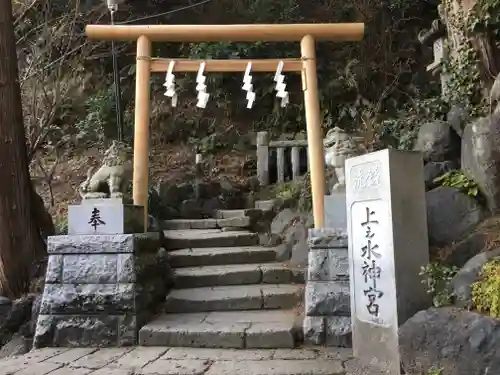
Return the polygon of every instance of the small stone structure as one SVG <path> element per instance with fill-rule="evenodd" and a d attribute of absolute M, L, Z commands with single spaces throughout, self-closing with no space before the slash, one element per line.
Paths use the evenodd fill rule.
<path fill-rule="evenodd" d="M 303 149 L 307 149 L 308 144 L 306 140 L 301 139 L 289 140 L 280 140 L 270 141 L 268 132 L 265 131 L 257 133 L 257 176 L 261 186 L 267 186 L 270 182 L 270 170 L 269 166 L 271 157 L 271 151 L 276 150 L 276 179 L 279 184 L 285 182 L 286 173 L 288 150 L 290 151 L 291 175 L 292 180 L 298 179 L 303 171 L 303 159 L 301 163 L 301 153 Z"/>
<path fill-rule="evenodd" d="M 305 301 L 306 316 L 303 323 L 304 341 L 317 345 L 322 345 L 348 347 L 352 346 L 351 335 L 350 300 L 349 293 L 349 271 L 347 233 L 338 230 L 314 228 L 309 230 L 309 253 Z"/>
<path fill-rule="evenodd" d="M 92 346 L 107 347 L 136 345 L 137 341 L 138 331 L 147 320 L 152 307 L 165 298 L 167 285 L 168 267 L 161 255 L 159 233 L 130 233 L 134 231 L 144 232 L 144 227 L 138 228 L 138 222 L 127 218 L 128 214 L 143 219 L 143 207 L 128 207 L 116 199 L 100 200 L 85 199 L 81 205 L 70 207 L 68 218 L 68 225 L 73 234 L 61 236 L 53 236 L 48 239 L 48 261 L 45 284 L 34 340 L 34 348 L 49 346 L 76 347 Z"/>

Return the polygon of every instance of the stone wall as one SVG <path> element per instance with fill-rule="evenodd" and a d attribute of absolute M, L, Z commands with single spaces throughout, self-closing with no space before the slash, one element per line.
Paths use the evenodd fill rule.
<path fill-rule="evenodd" d="M 169 271 L 166 255 L 159 251 L 160 243 L 159 233 L 140 234 L 52 236 L 48 240 L 48 261 L 45 284 L 34 340 L 34 347 L 55 346 L 127 346 L 136 344 L 138 331 L 148 318 L 149 313 L 157 303 L 163 301 L 167 292 Z"/>
<path fill-rule="evenodd" d="M 352 347 L 351 334 L 349 275 L 348 248 L 347 234 L 334 229 L 310 229 L 308 241 L 309 245 L 307 279 L 305 297 L 305 309 L 306 315 L 303 325 L 304 337 L 305 341 L 317 345 Z"/>

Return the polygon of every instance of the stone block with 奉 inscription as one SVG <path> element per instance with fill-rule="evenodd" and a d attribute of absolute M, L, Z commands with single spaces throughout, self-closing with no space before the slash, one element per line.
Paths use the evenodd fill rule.
<path fill-rule="evenodd" d="M 68 235 L 74 235 L 97 234 L 128 234 L 145 232 L 144 223 L 144 207 L 121 203 L 121 200 L 115 199 L 92 199 L 85 200 L 79 205 L 70 205 L 68 208 Z"/>

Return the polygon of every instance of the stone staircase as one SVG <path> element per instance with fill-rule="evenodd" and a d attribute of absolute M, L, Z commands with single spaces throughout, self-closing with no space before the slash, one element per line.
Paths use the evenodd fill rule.
<path fill-rule="evenodd" d="M 158 346 L 224 348 L 293 348 L 301 338 L 303 287 L 303 275 L 297 274 L 285 265 L 276 262 L 276 250 L 272 247 L 259 246 L 259 235 L 248 230 L 252 221 L 247 210 L 217 211 L 215 218 L 194 220 L 172 220 L 164 222 L 165 246 L 169 252 L 170 263 L 174 270 L 174 288 L 166 298 L 164 313 L 142 328 L 139 334 L 140 344 L 144 346 Z"/>

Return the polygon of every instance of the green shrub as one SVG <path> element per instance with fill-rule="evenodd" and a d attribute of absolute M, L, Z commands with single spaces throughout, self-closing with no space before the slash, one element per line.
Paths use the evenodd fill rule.
<path fill-rule="evenodd" d="M 472 285 L 472 301 L 474 306 L 479 312 L 488 314 L 493 317 L 500 317 L 500 260 L 493 260 L 485 264 L 481 272 L 480 279 Z"/>
<path fill-rule="evenodd" d="M 427 291 L 432 297 L 434 306 L 437 307 L 444 306 L 450 304 L 453 296 L 450 292 L 449 285 L 452 279 L 458 270 L 456 267 L 450 267 L 437 263 L 430 263 L 421 269 L 420 275 L 425 277 L 421 282 L 427 286 Z"/>
<path fill-rule="evenodd" d="M 462 171 L 456 170 L 452 170 L 435 179 L 434 178 L 434 182 L 443 186 L 453 187 L 474 198 L 478 197 L 479 191 L 478 186 L 476 182 L 470 179 L 464 175 Z"/>

